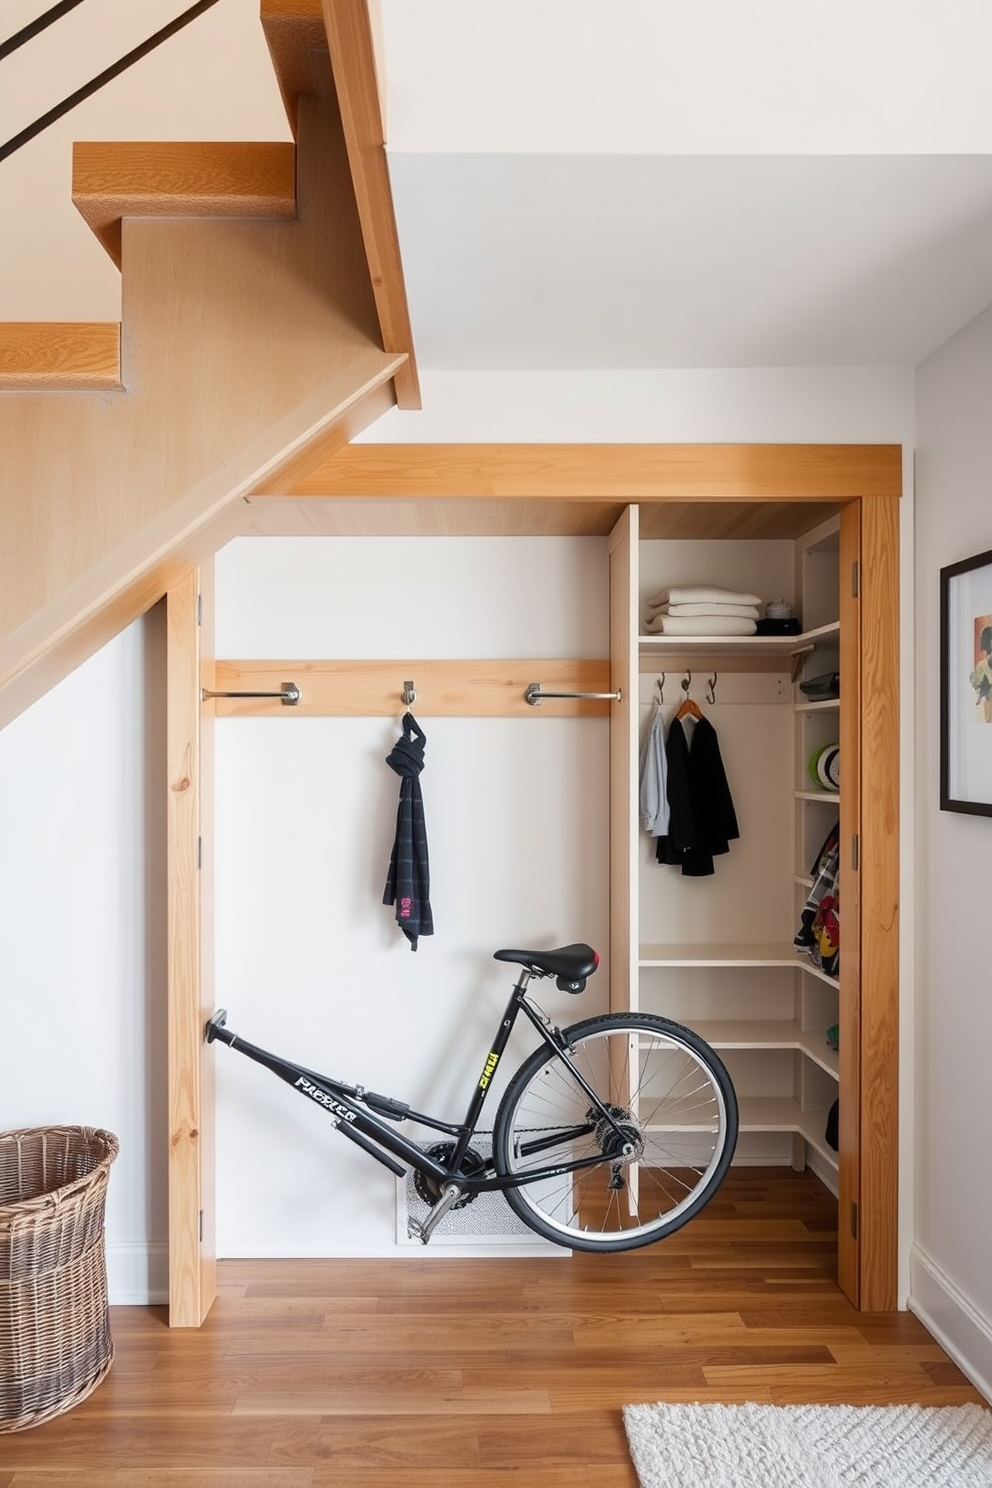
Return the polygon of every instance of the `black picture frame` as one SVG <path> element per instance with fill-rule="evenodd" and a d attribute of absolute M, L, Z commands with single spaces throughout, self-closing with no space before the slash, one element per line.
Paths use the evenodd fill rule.
<path fill-rule="evenodd" d="M 992 549 L 940 569 L 940 810 L 992 817 Z"/>

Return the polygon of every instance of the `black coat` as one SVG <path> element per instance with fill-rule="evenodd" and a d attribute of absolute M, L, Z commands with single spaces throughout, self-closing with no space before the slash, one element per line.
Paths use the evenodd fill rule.
<path fill-rule="evenodd" d="M 688 739 L 681 720 L 673 720 L 666 740 L 667 792 L 670 810 L 669 833 L 657 839 L 656 856 L 659 862 L 681 867 L 684 876 L 708 876 L 714 873 L 713 856 L 729 852 L 729 842 L 740 835 L 734 807 L 722 761 L 716 731 L 704 716 L 696 721 Z"/>
<path fill-rule="evenodd" d="M 386 759 L 387 764 L 401 777 L 395 836 L 383 899 L 384 904 L 396 904 L 395 916 L 397 923 L 415 952 L 419 936 L 433 934 L 434 927 L 429 897 L 429 869 L 427 837 L 419 776 L 423 768 L 426 736 L 408 711 L 402 719 L 402 734 Z"/>

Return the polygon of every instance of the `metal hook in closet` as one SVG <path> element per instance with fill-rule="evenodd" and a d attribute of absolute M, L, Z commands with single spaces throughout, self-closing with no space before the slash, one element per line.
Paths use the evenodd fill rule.
<path fill-rule="evenodd" d="M 663 673 L 655 680 L 656 703 L 661 707 L 664 703 L 664 686 L 667 674 Z"/>
<path fill-rule="evenodd" d="M 716 698 L 715 691 L 718 678 L 718 674 L 714 671 L 707 685 L 706 701 L 711 705 L 715 704 Z"/>
<path fill-rule="evenodd" d="M 692 678 L 691 670 L 688 669 L 681 682 L 681 688 L 685 695 L 687 701 L 690 693 Z"/>
<path fill-rule="evenodd" d="M 404 680 L 403 687 L 402 700 L 405 706 L 410 707 L 416 700 L 416 693 L 413 680 Z"/>

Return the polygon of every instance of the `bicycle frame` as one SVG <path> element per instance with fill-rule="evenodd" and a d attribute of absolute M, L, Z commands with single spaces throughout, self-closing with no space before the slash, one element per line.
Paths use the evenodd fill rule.
<path fill-rule="evenodd" d="M 424 1241 L 446 1210 L 464 1194 L 520 1187 L 608 1162 L 600 1153 L 522 1174 L 498 1175 L 492 1156 L 471 1174 L 461 1170 L 492 1085 L 492 1079 L 521 1011 L 544 1042 L 568 1067 L 577 1083 L 588 1095 L 595 1118 L 564 1132 L 557 1130 L 552 1137 L 537 1137 L 526 1149 L 530 1154 L 561 1144 L 562 1140 L 587 1134 L 604 1119 L 623 1142 L 624 1136 L 611 1109 L 604 1104 L 569 1057 L 569 1045 L 559 1029 L 526 999 L 526 986 L 534 973 L 524 970 L 515 984 L 461 1124 L 450 1124 L 410 1108 L 406 1104 L 316 1072 L 255 1046 L 226 1028 L 226 1010 L 220 1009 L 206 1025 L 206 1042 L 218 1040 L 264 1066 L 323 1109 L 336 1129 L 401 1178 L 408 1171 L 396 1159 L 436 1181 L 442 1197 L 419 1230 Z M 456 1139 L 450 1164 L 444 1165 L 386 1123 L 409 1119 Z"/>

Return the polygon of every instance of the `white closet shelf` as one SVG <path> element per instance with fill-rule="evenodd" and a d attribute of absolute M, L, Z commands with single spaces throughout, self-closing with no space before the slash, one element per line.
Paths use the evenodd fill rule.
<path fill-rule="evenodd" d="M 798 1100 L 788 1097 L 744 1097 L 739 1100 L 739 1129 L 741 1133 L 784 1133 L 801 1135 L 832 1168 L 837 1168 L 837 1155 L 825 1141 L 826 1109 L 803 1110 Z M 704 1122 L 693 1124 L 660 1122 L 647 1124 L 647 1131 L 661 1133 L 676 1131 L 682 1133 L 712 1131 L 712 1123 Z"/>
<path fill-rule="evenodd" d="M 839 805 L 840 797 L 840 792 L 816 791 L 809 791 L 799 790 L 794 793 L 797 800 L 817 802 L 832 802 Z"/>
<path fill-rule="evenodd" d="M 839 639 L 840 625 L 839 619 L 831 622 L 804 632 L 794 639 L 813 646 L 832 639 Z"/>
<path fill-rule="evenodd" d="M 813 887 L 814 880 L 811 876 L 796 874 L 794 877 L 794 883 L 808 890 Z"/>
<path fill-rule="evenodd" d="M 757 669 L 760 662 L 771 663 L 773 669 L 779 669 L 787 658 L 805 654 L 813 650 L 816 641 L 804 635 L 781 636 L 655 635 L 640 634 L 638 638 L 638 650 L 641 658 L 655 658 L 666 661 L 669 666 L 691 665 L 695 662 L 705 661 L 720 662 L 724 668 L 742 670 Z"/>
<path fill-rule="evenodd" d="M 826 1044 L 824 1033 L 811 1030 L 803 1030 L 797 1021 L 744 1019 L 727 1020 L 694 1020 L 688 1025 L 715 1049 L 754 1050 L 783 1049 L 801 1051 L 835 1079 L 839 1077 L 838 1054 Z"/>
<path fill-rule="evenodd" d="M 813 963 L 807 956 L 797 953 L 796 958 L 796 963 L 800 970 L 822 981 L 837 991 L 839 985 L 839 980 L 837 976 L 832 976 Z"/>
<path fill-rule="evenodd" d="M 743 943 L 645 944 L 639 947 L 638 963 L 642 967 L 661 966 L 769 966 L 794 967 L 801 962 L 794 948 L 788 942 L 762 943 Z"/>
<path fill-rule="evenodd" d="M 839 699 L 800 703 L 795 704 L 795 712 L 812 713 L 838 711 L 840 706 Z"/>

